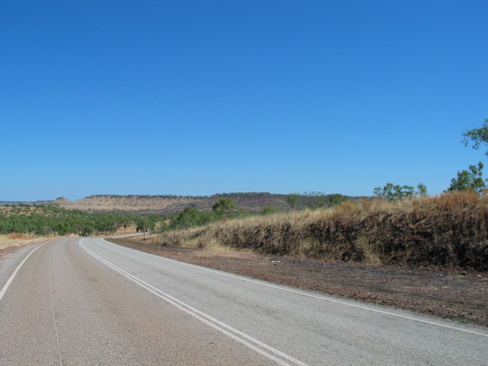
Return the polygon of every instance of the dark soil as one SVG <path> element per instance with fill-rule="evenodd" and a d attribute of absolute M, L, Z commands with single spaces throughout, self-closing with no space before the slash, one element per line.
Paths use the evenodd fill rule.
<path fill-rule="evenodd" d="M 374 266 L 349 262 L 345 263 L 334 263 L 305 259 L 301 259 L 278 256 L 266 256 L 243 252 L 218 253 L 197 249 L 191 249 L 152 245 L 141 242 L 133 242 L 123 239 L 111 240 L 119 244 L 150 253 L 189 263 L 200 265 L 281 284 L 375 304 L 413 311 L 419 313 L 456 320 L 460 322 L 488 326 L 488 273 L 475 272 L 438 268 L 413 268 L 393 266 Z"/>

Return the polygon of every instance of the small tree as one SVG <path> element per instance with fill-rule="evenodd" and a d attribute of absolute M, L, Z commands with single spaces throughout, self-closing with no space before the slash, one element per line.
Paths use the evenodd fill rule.
<path fill-rule="evenodd" d="M 146 217 L 141 217 L 137 219 L 135 223 L 136 225 L 136 231 L 138 232 L 142 232 L 143 234 L 143 240 L 145 240 L 145 233 L 149 230 L 150 230 L 154 229 L 155 225 L 154 222 L 153 222 Z"/>
<path fill-rule="evenodd" d="M 214 213 L 206 212 L 201 211 L 191 206 L 188 206 L 182 211 L 175 215 L 171 221 L 170 227 L 173 229 L 188 229 L 194 227 L 205 225 L 218 219 Z"/>
<path fill-rule="evenodd" d="M 292 209 L 294 209 L 299 201 L 300 195 L 299 193 L 291 193 L 287 195 L 286 199 L 286 203 L 288 203 Z"/>
<path fill-rule="evenodd" d="M 225 197 L 221 197 L 212 207 L 213 211 L 219 215 L 222 216 L 226 216 L 233 212 L 233 211 L 237 209 L 237 205 L 236 204 L 232 199 Z"/>
<path fill-rule="evenodd" d="M 417 187 L 417 195 L 420 197 L 424 197 L 428 195 L 427 188 L 423 183 L 419 183 Z"/>
<path fill-rule="evenodd" d="M 462 142 L 467 146 L 471 143 L 473 143 L 473 148 L 478 150 L 481 144 L 488 144 L 488 119 L 485 119 L 484 123 L 481 128 L 474 129 L 470 130 L 463 134 L 464 138 Z M 485 154 L 488 156 L 488 150 Z"/>
<path fill-rule="evenodd" d="M 457 177 L 452 179 L 449 188 L 445 191 L 451 193 L 455 191 L 461 191 L 470 189 L 478 193 L 482 191 L 485 187 L 485 182 L 482 177 L 482 170 L 484 166 L 482 162 L 479 162 L 478 165 L 473 165 L 469 166 L 469 170 L 464 170 L 457 173 Z"/>
<path fill-rule="evenodd" d="M 316 199 L 315 204 L 310 207 L 314 209 L 333 207 L 336 206 L 340 204 L 347 199 L 344 195 L 340 194 L 335 194 L 325 195 L 324 193 L 320 192 L 311 192 L 310 195 L 312 195 L 316 197 Z"/>
<path fill-rule="evenodd" d="M 418 196 L 422 197 L 427 195 L 427 188 L 424 184 L 420 183 L 417 187 L 417 192 L 413 186 L 402 185 L 404 186 L 396 185 L 391 183 L 387 183 L 383 188 L 379 187 L 374 189 L 374 196 L 390 200 L 395 200 L 414 197 L 414 196 Z"/>
<path fill-rule="evenodd" d="M 347 200 L 347 199 L 344 195 L 340 194 L 331 194 L 329 197 L 329 201 L 328 205 L 331 207 L 337 206 L 338 205 Z"/>
<path fill-rule="evenodd" d="M 396 185 L 391 183 L 387 183 L 383 188 L 377 187 L 374 190 L 374 196 L 390 200 L 394 200 L 412 197 L 414 196 L 414 187 L 405 185 L 404 186 Z"/>

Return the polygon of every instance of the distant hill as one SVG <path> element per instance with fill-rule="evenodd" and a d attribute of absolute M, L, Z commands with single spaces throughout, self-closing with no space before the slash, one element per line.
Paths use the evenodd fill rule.
<path fill-rule="evenodd" d="M 258 212 L 267 206 L 271 206 L 274 208 L 282 210 L 289 210 L 290 206 L 286 202 L 286 195 L 282 195 L 266 193 L 239 193 L 217 194 L 212 196 L 207 199 L 202 200 L 189 204 L 192 206 L 203 211 L 212 211 L 212 205 L 221 197 L 226 197 L 233 200 L 239 208 L 242 208 L 249 212 Z"/>
<path fill-rule="evenodd" d="M 191 206 L 203 211 L 212 211 L 212 206 L 221 197 L 228 197 L 235 201 L 238 207 L 252 213 L 260 212 L 264 207 L 268 206 L 285 211 L 290 210 L 290 205 L 286 202 L 287 194 L 272 194 L 264 192 L 248 192 L 246 193 L 228 193 L 216 194 L 212 196 L 185 196 L 163 195 L 94 195 L 75 201 L 71 201 L 63 197 L 60 197 L 52 201 L 22 202 L 30 204 L 56 204 L 67 209 L 76 209 L 84 211 L 99 212 L 133 212 L 143 214 L 167 214 L 181 211 L 186 207 Z M 299 208 L 308 206 L 313 207 L 321 198 L 329 196 L 320 196 L 303 194 L 300 197 L 296 207 Z M 345 197 L 348 199 L 354 200 L 362 197 Z M 4 202 L 2 203 L 14 204 L 19 202 Z"/>
<path fill-rule="evenodd" d="M 186 207 L 191 206 L 204 211 L 211 211 L 214 203 L 221 197 L 228 197 L 234 200 L 239 207 L 251 212 L 258 212 L 268 205 L 278 209 L 287 210 L 291 207 L 285 201 L 287 195 L 273 195 L 269 193 L 233 193 L 229 194 L 217 194 L 210 197 L 206 196 L 201 197 L 185 196 L 134 195 L 96 195 L 88 197 L 75 201 L 70 201 L 63 197 L 59 198 L 49 203 L 55 204 L 68 209 L 77 209 L 87 211 L 97 211 L 101 212 L 120 211 L 125 211 L 143 213 L 156 213 L 160 214 L 171 213 L 181 211 Z"/>
<path fill-rule="evenodd" d="M 75 201 L 70 201 L 63 197 L 61 197 L 51 202 L 67 209 L 76 209 L 86 211 L 111 212 L 111 211 L 118 212 L 122 211 L 144 213 L 168 213 L 180 211 L 172 207 L 177 206 L 181 206 L 185 207 L 192 203 L 205 198 L 203 197 L 180 196 L 144 195 L 94 195 Z"/>

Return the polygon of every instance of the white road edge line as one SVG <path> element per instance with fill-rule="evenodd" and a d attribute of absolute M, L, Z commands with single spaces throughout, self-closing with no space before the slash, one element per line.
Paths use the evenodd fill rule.
<path fill-rule="evenodd" d="M 193 307 L 138 278 L 118 267 L 86 248 L 82 239 L 79 241 L 80 247 L 93 257 L 122 275 L 160 298 L 190 315 L 217 330 L 245 346 L 262 355 L 282 366 L 291 366 L 290 364 L 276 357 L 276 355 L 297 365 L 303 366 L 307 366 L 307 364 L 284 353 L 228 325 Z"/>
<path fill-rule="evenodd" d="M 0 292 L 0 302 L 10 285 L 16 275 L 22 266 L 31 255 L 38 249 L 44 245 L 48 243 L 47 242 L 40 245 L 30 252 L 18 266 L 12 274 Z"/>
<path fill-rule="evenodd" d="M 187 263 L 148 253 L 129 248 L 109 242 L 104 239 L 101 239 L 109 244 L 128 250 L 163 259 L 164 260 L 195 268 L 202 270 L 229 277 L 271 288 L 304 296 L 343 305 L 357 308 L 391 316 L 423 323 L 449 329 L 486 337 L 488 338 L 488 334 L 465 329 L 418 318 L 391 312 L 370 307 L 339 300 L 332 298 L 326 297 L 326 295 L 316 295 L 312 293 L 308 293 L 283 286 L 276 285 L 262 281 L 255 280 L 217 270 L 211 269 L 205 267 Z"/>

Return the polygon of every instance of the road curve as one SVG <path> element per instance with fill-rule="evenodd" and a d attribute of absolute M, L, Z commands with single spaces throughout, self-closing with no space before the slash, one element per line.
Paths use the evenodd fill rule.
<path fill-rule="evenodd" d="M 331 297 L 217 271 L 139 252 L 95 238 L 65 238 L 34 246 L 17 253 L 0 265 L 0 365 L 354 365 L 488 365 L 488 333 L 486 329 Z"/>

